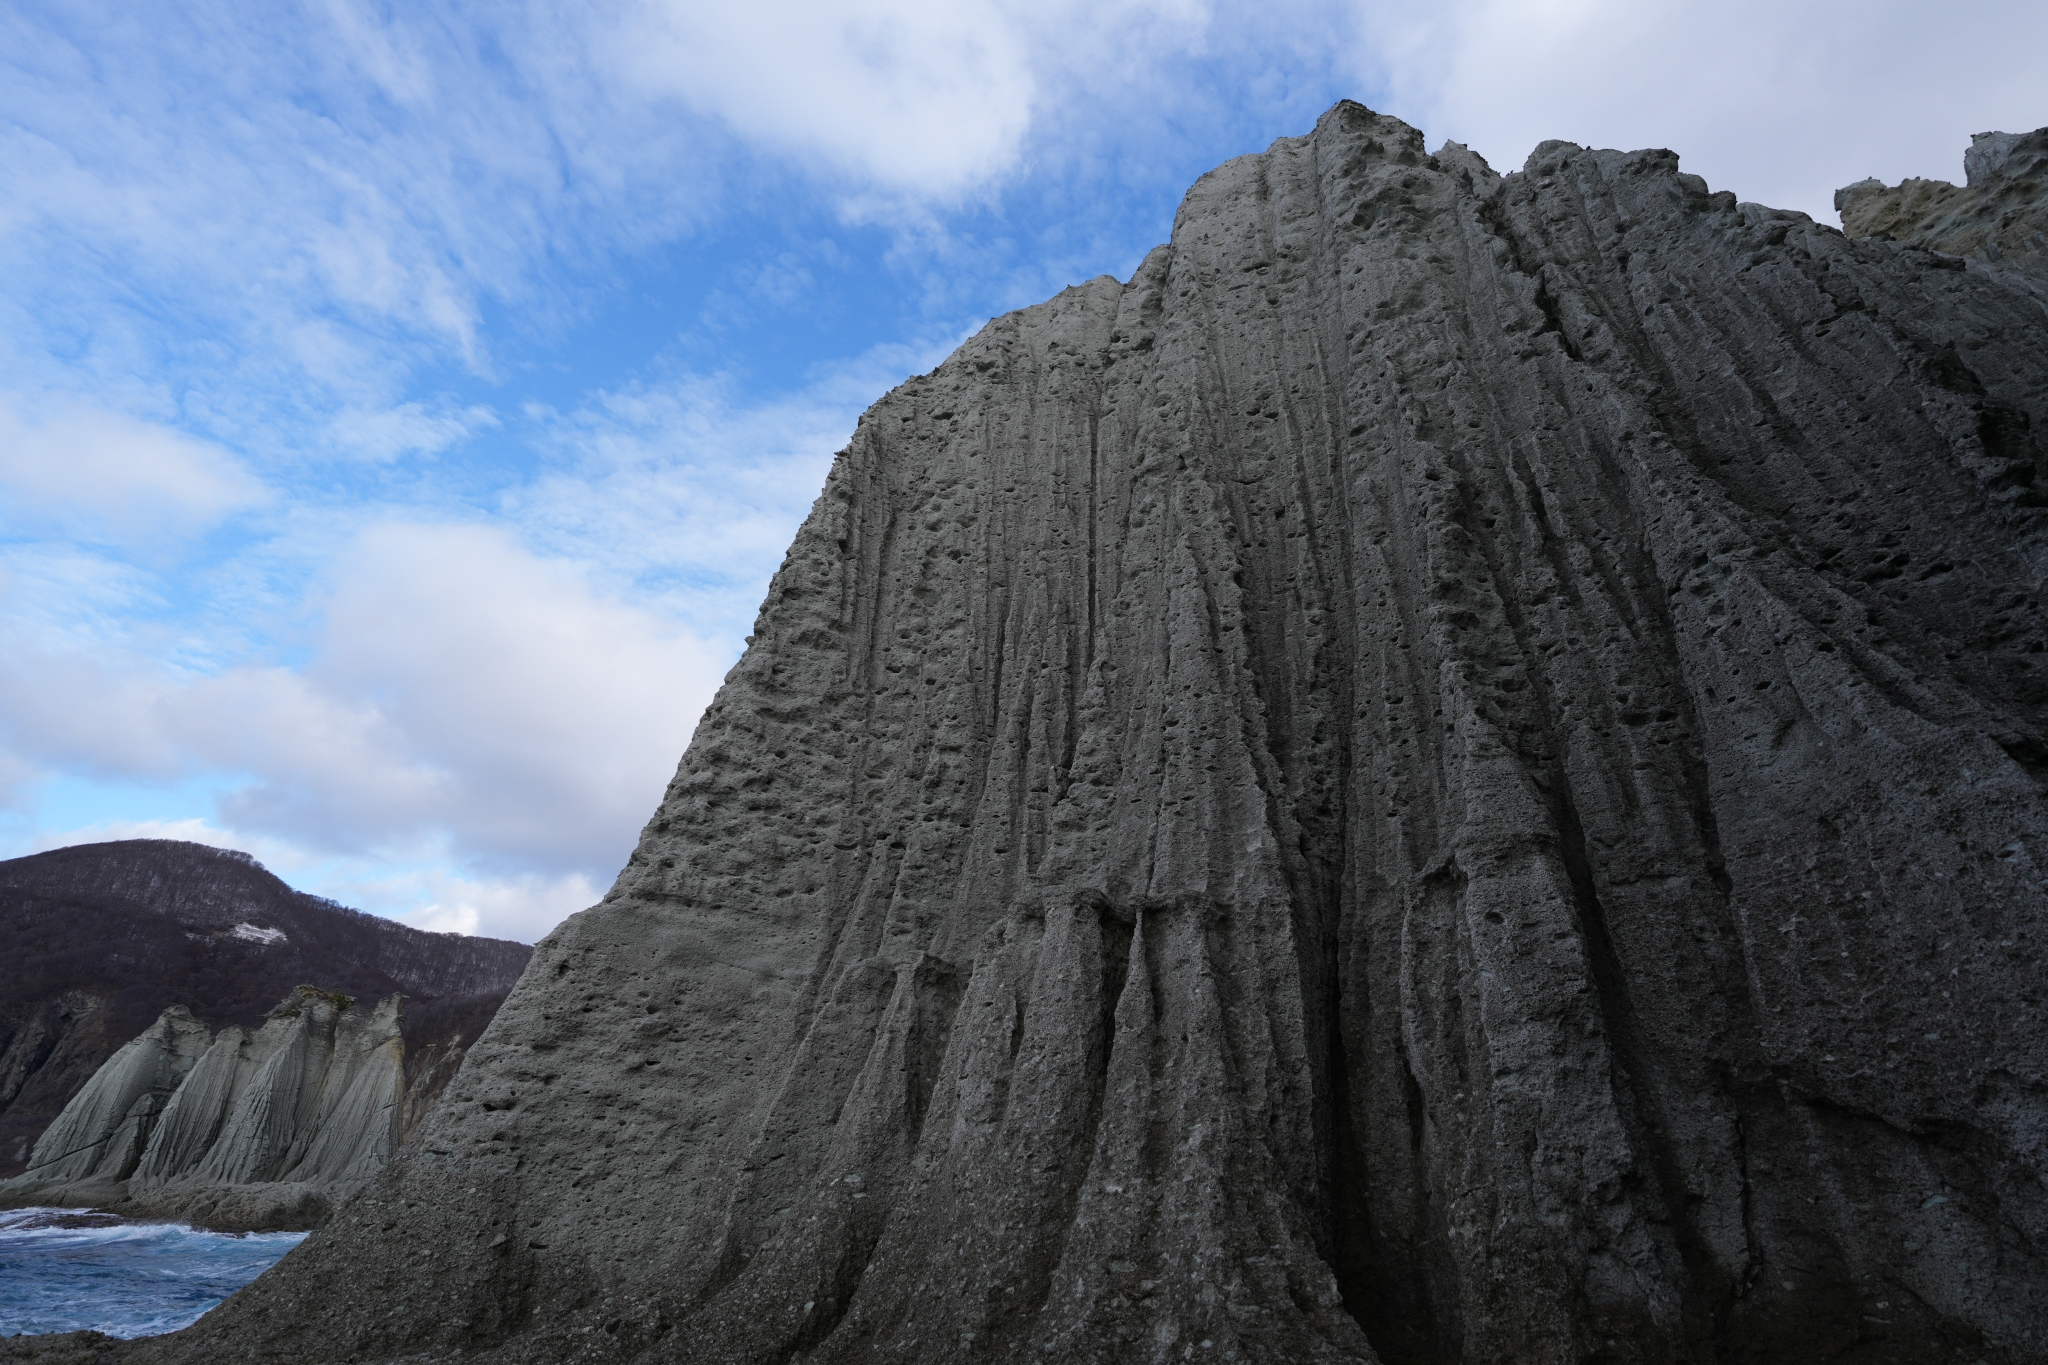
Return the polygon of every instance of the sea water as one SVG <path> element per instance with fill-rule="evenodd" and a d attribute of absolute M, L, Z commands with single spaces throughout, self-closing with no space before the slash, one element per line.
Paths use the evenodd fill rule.
<path fill-rule="evenodd" d="M 222 1234 L 179 1225 L 128 1222 L 106 1214 L 47 1208 L 0 1211 L 0 1336 L 93 1329 L 123 1339 L 174 1331 L 187 1326 L 264 1271 L 305 1238 L 305 1233 Z"/>

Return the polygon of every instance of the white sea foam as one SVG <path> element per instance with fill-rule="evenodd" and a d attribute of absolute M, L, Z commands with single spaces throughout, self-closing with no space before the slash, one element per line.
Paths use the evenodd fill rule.
<path fill-rule="evenodd" d="M 103 1213 L 47 1208 L 0 1211 L 0 1336 L 92 1329 L 126 1339 L 182 1329 L 257 1276 L 305 1238 L 305 1233 L 225 1234 L 173 1224 L 127 1222 Z"/>

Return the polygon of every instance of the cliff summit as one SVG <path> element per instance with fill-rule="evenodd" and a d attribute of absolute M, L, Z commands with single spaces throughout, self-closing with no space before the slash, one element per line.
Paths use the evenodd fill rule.
<path fill-rule="evenodd" d="M 1894 188 L 1872 178 L 1838 190 L 1834 202 L 1849 236 L 1893 239 L 1942 253 L 2011 264 L 2048 277 L 2048 127 L 2022 135 L 1994 132 L 1976 134 L 1964 158 L 1966 183 L 1961 187 L 1945 182 L 1909 178 Z"/>

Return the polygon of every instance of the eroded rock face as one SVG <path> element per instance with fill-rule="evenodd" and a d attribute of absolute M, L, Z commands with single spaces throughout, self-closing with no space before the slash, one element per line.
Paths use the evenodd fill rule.
<path fill-rule="evenodd" d="M 612 893 L 552 934 L 410 1149 L 286 1263 L 149 1358 L 807 1361 L 2034 1361 L 2048 1348 L 2042 883 L 2048 687 L 2039 431 L 2048 430 L 2048 310 L 2007 271 L 1843 234 L 1712 192 L 1669 154 L 1543 145 L 1517 175 L 1347 103 L 1314 130 L 1207 175 L 1129 284 L 1102 278 L 1003 319 L 868 412 L 772 586 L 755 632 Z"/>
<path fill-rule="evenodd" d="M 1978 133 L 1964 157 L 1966 184 L 1960 187 L 1943 181 L 1908 179 L 1893 188 L 1871 178 L 1837 191 L 1835 205 L 1850 237 L 1881 236 L 1941 253 L 1973 257 L 2048 278 L 2048 127 L 2026 134 Z"/>
<path fill-rule="evenodd" d="M 168 1009 L 148 1030 L 121 1048 L 94 1075 L 43 1134 L 34 1149 L 27 1174 L 37 1182 L 125 1181 L 136 1169 L 162 1113 L 206 1051 L 211 1040 L 206 1028 L 181 1006 Z"/>
<path fill-rule="evenodd" d="M 0 1186 L 0 1197 L 11 1203 L 104 1204 L 131 1215 L 188 1218 L 218 1226 L 311 1226 L 326 1215 L 333 1201 L 381 1171 L 398 1146 L 406 1091 L 404 1048 L 399 1026 L 402 998 L 393 995 L 372 1010 L 328 992 L 302 986 L 278 1006 L 258 1031 L 230 1026 L 214 1037 L 183 1007 L 175 1006 L 101 1068 L 38 1140 L 24 1174 Z"/>
<path fill-rule="evenodd" d="M 61 848 L 0 863 L 0 1091 L 0 1178 L 21 1174 L 45 1129 L 111 1057 L 173 1006 L 187 1007 L 207 1029 L 260 1029 L 273 1003 L 308 980 L 368 1001 L 406 994 L 405 1040 L 412 1056 L 457 1060 L 517 978 L 531 954 L 524 944 L 413 929 L 295 891 L 246 854 L 178 841 L 128 840 Z M 415 1087 L 411 1113 L 424 1113 L 444 1072 L 431 1068 Z"/>

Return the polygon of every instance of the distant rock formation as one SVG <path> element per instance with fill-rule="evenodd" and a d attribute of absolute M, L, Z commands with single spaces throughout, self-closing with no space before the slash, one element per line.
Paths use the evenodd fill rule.
<path fill-rule="evenodd" d="M 172 1006 L 142 1035 L 126 1044 L 102 1066 L 43 1133 L 28 1164 L 27 1178 L 47 1184 L 93 1181 L 125 1181 L 141 1161 L 160 1114 L 197 1063 L 207 1053 L 212 1040 L 207 1029 L 182 1006 Z"/>
<path fill-rule="evenodd" d="M 369 1010 L 338 993 L 300 986 L 254 1031 L 231 1025 L 214 1038 L 183 1006 L 170 1006 L 153 1026 L 110 1058 L 40 1137 L 24 1174 L 0 1187 L 10 1203 L 90 1204 L 135 1216 L 175 1217 L 216 1226 L 259 1228 L 312 1226 L 331 1205 L 384 1168 L 407 1130 L 407 1082 L 398 995 Z"/>
<path fill-rule="evenodd" d="M 2019 271 L 1843 233 L 1709 188 L 1668 153 L 1543 144 L 1516 175 L 1347 102 L 1298 137 L 1205 175 L 1129 283 L 1100 278 L 991 324 L 867 412 L 772 585 L 755 629 L 612 892 L 552 934 L 414 1142 L 298 1251 L 189 1331 L 124 1351 L 137 1360 L 881 1362 L 2040 1362 L 2048 1349 L 2048 646 L 2047 307 Z"/>
<path fill-rule="evenodd" d="M 1966 184 L 1961 187 L 1942 181 L 1907 179 L 1894 188 L 1870 178 L 1836 191 L 1835 204 L 1849 237 L 1881 237 L 1938 252 L 2024 268 L 2048 277 L 2048 126 L 2023 135 L 1994 132 L 1976 134 L 1964 158 Z"/>
<path fill-rule="evenodd" d="M 404 1021 L 410 1056 L 428 1067 L 413 1108 L 422 1110 L 452 1070 L 444 1063 L 474 1039 L 525 966 L 532 949 L 514 942 L 416 930 L 295 891 L 245 854 L 177 841 L 131 840 L 64 848 L 0 863 L 0 1072 L 0 1178 L 22 1173 L 40 1134 L 104 1063 L 172 1006 L 185 1006 L 206 1029 L 261 1028 L 274 1001 L 308 980 L 365 1000 L 403 993 L 411 1002 Z"/>

